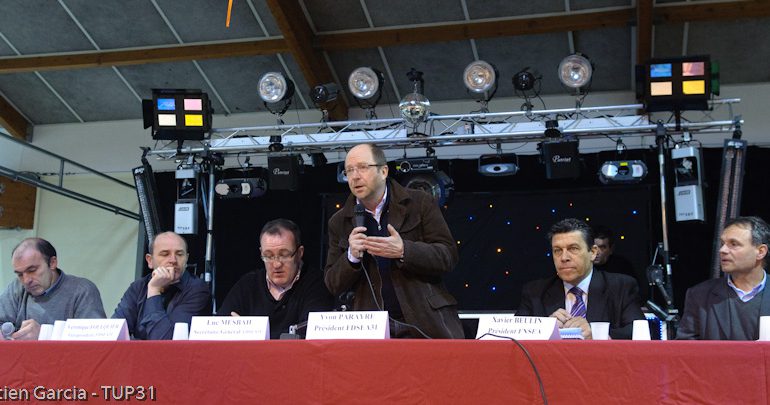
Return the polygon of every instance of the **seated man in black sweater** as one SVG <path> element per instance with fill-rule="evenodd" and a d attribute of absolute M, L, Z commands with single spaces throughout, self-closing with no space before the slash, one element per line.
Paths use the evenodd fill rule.
<path fill-rule="evenodd" d="M 292 221 L 285 219 L 276 219 L 265 224 L 260 233 L 260 253 L 266 267 L 246 274 L 232 287 L 218 311 L 219 315 L 265 316 L 269 317 L 271 339 L 277 339 L 293 325 L 306 321 L 309 312 L 332 310 L 335 301 L 324 285 L 321 270 L 304 268 L 302 259 L 304 251 L 298 226 Z"/>

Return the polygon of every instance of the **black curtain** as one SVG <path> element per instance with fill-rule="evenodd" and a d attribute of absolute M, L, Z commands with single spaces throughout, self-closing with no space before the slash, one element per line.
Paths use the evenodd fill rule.
<path fill-rule="evenodd" d="M 461 253 L 460 263 L 446 278 L 447 285 L 459 300 L 461 309 L 474 310 L 516 309 L 521 286 L 526 281 L 554 274 L 545 233 L 554 222 L 567 217 L 587 218 L 592 225 L 604 225 L 613 229 L 617 237 L 616 254 L 626 256 L 640 272 L 647 267 L 661 235 L 659 184 L 657 153 L 653 150 L 632 150 L 620 158 L 644 160 L 650 172 L 642 182 L 632 185 L 603 185 L 597 180 L 598 169 L 604 161 L 619 159 L 615 151 L 581 155 L 581 174 L 576 179 L 546 180 L 544 167 L 538 156 L 520 156 L 520 172 L 510 177 L 485 177 L 478 174 L 476 160 L 440 160 L 440 167 L 454 180 L 455 192 L 443 209 Z M 318 167 L 304 166 L 298 191 L 268 191 L 264 196 L 250 200 L 216 199 L 214 228 L 216 275 L 216 298 L 219 303 L 241 275 L 261 265 L 258 250 L 258 233 L 266 221 L 280 217 L 295 220 L 302 230 L 306 262 L 313 268 L 322 269 L 325 261 L 326 237 L 326 222 L 348 195 L 347 185 L 336 182 L 336 163 Z M 681 309 L 686 289 L 708 277 L 711 257 L 722 154 L 721 147 L 703 150 L 705 222 L 674 222 L 673 196 L 669 193 L 669 239 L 673 262 L 673 282 L 676 304 Z M 747 155 L 741 214 L 770 218 L 770 206 L 763 199 L 770 173 L 763 163 L 770 158 L 770 150 L 750 146 Z M 176 199 L 176 183 L 173 173 L 157 173 L 164 229 L 173 229 L 173 205 Z M 198 235 L 188 236 L 192 263 L 202 273 L 205 253 L 205 224 L 201 207 Z M 244 177 L 247 173 L 228 169 L 218 177 Z M 675 184 L 671 176 L 666 180 L 670 189 Z"/>

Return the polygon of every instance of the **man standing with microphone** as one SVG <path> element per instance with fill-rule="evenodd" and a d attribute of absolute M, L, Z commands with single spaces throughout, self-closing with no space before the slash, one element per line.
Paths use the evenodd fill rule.
<path fill-rule="evenodd" d="M 436 202 L 424 191 L 407 189 L 388 178 L 388 165 L 382 150 L 373 144 L 361 144 L 352 148 L 345 158 L 345 171 L 351 193 L 343 207 L 329 219 L 329 245 L 324 283 L 335 297 L 349 290 L 356 292 L 352 306 L 354 310 L 387 310 L 391 319 L 391 337 L 463 338 L 464 334 L 457 312 L 457 302 L 444 286 L 441 275 L 452 270 L 458 260 L 458 253 L 452 236 Z"/>

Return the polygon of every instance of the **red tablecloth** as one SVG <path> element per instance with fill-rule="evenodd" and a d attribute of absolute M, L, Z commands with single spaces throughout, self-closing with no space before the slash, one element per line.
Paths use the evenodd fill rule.
<path fill-rule="evenodd" d="M 137 400 L 137 390 L 143 389 L 145 399 L 152 392 L 158 403 L 208 404 L 215 403 L 270 403 L 305 404 L 386 403 L 445 404 L 452 403 L 531 404 L 542 403 L 536 377 L 522 350 L 512 341 L 446 341 L 393 340 L 385 341 L 153 342 L 0 342 L 0 401 L 25 390 L 33 401 L 36 394 L 55 395 L 52 390 L 69 389 L 70 396 L 87 393 L 90 403 L 98 402 L 134 391 L 133 402 Z M 730 403 L 767 404 L 770 397 L 768 370 L 770 363 L 770 343 L 750 342 L 581 341 L 537 342 L 521 342 L 530 354 L 540 374 L 549 404 L 608 404 L 612 403 L 671 404 L 675 403 L 724 404 Z"/>

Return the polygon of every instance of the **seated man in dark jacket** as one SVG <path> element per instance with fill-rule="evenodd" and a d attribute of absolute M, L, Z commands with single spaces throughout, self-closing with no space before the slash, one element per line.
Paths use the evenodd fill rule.
<path fill-rule="evenodd" d="M 159 340 L 172 338 L 175 323 L 179 322 L 190 323 L 192 316 L 211 315 L 211 297 L 208 285 L 202 280 L 185 271 L 188 255 L 186 241 L 179 235 L 173 232 L 165 232 L 156 235 L 150 243 L 150 248 L 146 258 L 151 273 L 133 282 L 122 297 L 112 317 L 126 319 L 129 331 L 134 339 Z"/>
<path fill-rule="evenodd" d="M 640 307 L 637 282 L 627 275 L 593 271 L 593 262 L 598 249 L 594 242 L 591 228 L 585 222 L 575 219 L 565 219 L 552 226 L 548 235 L 552 248 L 552 256 L 556 270 L 556 276 L 530 282 L 523 287 L 521 303 L 516 313 L 517 316 L 547 316 L 556 317 L 559 328 L 580 328 L 582 336 L 586 339 L 592 339 L 590 322 L 610 322 L 610 336 L 614 339 L 630 339 L 632 335 L 633 321 L 645 319 Z"/>
<path fill-rule="evenodd" d="M 271 340 L 279 338 L 281 333 L 288 332 L 290 326 L 299 324 L 307 320 L 309 312 L 332 310 L 334 301 L 324 284 L 321 271 L 317 269 L 304 269 L 302 260 L 304 251 L 298 226 L 292 221 L 285 219 L 277 219 L 266 223 L 260 233 L 260 251 L 265 267 L 246 274 L 232 287 L 218 311 L 219 315 L 269 316 Z"/>

